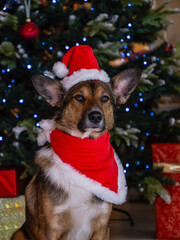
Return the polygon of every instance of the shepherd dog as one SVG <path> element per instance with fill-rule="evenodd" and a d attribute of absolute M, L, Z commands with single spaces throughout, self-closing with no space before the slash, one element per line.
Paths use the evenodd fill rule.
<path fill-rule="evenodd" d="M 26 188 L 25 192 L 26 210 L 26 219 L 22 227 L 13 234 L 12 240 L 110 240 L 110 233 L 108 225 L 111 214 L 113 201 L 102 198 L 98 190 L 91 191 L 91 186 L 81 187 L 86 186 L 84 178 L 79 178 L 80 186 L 79 187 L 73 179 L 74 175 L 69 174 L 67 168 L 61 168 L 60 163 L 53 156 L 54 153 L 50 141 L 36 153 L 35 160 L 35 165 L 39 169 Z M 141 70 L 135 68 L 131 68 L 121 72 L 114 77 L 108 82 L 93 80 L 88 80 L 80 82 L 76 84 L 67 90 L 63 87 L 62 82 L 43 75 L 36 75 L 32 77 L 33 84 L 40 95 L 52 106 L 56 106 L 54 118 L 48 122 L 53 123 L 53 127 L 65 135 L 72 136 L 74 143 L 76 139 L 86 139 L 86 141 L 95 141 L 100 138 L 108 131 L 112 129 L 114 122 L 114 110 L 126 102 L 136 87 L 141 76 Z M 46 133 L 50 130 L 45 125 Z M 83 150 L 83 141 L 81 147 Z M 46 125 L 47 121 L 42 124 Z M 67 180 L 72 177 L 71 181 Z M 92 152 L 89 152 L 90 157 Z"/>

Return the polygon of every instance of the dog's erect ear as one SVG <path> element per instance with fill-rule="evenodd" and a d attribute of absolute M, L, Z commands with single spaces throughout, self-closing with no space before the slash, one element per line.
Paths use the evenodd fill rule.
<path fill-rule="evenodd" d="M 142 72 L 140 69 L 136 68 L 132 68 L 123 71 L 111 79 L 112 87 L 114 94 L 116 98 L 116 103 L 117 107 L 122 104 L 123 104 L 127 101 L 131 94 L 135 89 L 140 79 Z"/>
<path fill-rule="evenodd" d="M 58 106 L 60 105 L 60 101 L 63 94 L 62 85 L 59 81 L 55 80 L 43 75 L 36 75 L 32 76 L 32 81 L 34 86 L 41 96 L 43 96 L 46 100 L 51 106 Z"/>

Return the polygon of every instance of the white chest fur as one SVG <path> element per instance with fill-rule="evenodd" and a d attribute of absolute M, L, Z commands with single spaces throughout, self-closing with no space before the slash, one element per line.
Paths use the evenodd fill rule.
<path fill-rule="evenodd" d="M 92 204 L 91 199 L 92 201 L 92 194 L 80 188 L 70 184 L 67 185 L 68 193 L 68 198 L 64 204 L 59 206 L 55 207 L 54 212 L 54 214 L 60 214 L 61 212 L 68 211 L 70 212 L 73 224 L 73 226 L 70 232 L 68 233 L 67 240 L 85 240 L 89 239 L 90 236 L 92 231 L 91 226 L 92 228 L 92 220 L 96 218 L 99 215 L 103 213 L 107 213 L 108 211 L 108 203 L 104 202 L 100 204 Z"/>

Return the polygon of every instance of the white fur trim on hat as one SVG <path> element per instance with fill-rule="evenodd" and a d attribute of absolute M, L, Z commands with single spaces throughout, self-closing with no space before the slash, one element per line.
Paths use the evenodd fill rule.
<path fill-rule="evenodd" d="M 80 82 L 90 80 L 97 80 L 95 79 L 105 82 L 109 82 L 110 80 L 109 76 L 108 75 L 104 70 L 92 69 L 82 69 L 79 71 L 74 72 L 71 76 L 69 76 L 65 77 L 62 81 L 63 87 L 67 90 L 69 90 L 71 87 Z"/>
<path fill-rule="evenodd" d="M 68 75 L 69 71 L 69 70 L 65 64 L 61 62 L 56 62 L 53 67 L 53 69 L 52 69 L 56 76 L 60 78 L 62 78 Z"/>

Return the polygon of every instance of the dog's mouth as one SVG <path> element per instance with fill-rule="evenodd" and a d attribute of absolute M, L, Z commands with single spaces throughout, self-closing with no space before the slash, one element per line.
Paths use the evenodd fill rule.
<path fill-rule="evenodd" d="M 86 138 L 90 137 L 94 138 L 94 134 L 99 134 L 105 130 L 101 128 L 96 128 L 98 127 L 94 128 L 96 127 L 92 128 L 86 128 L 84 129 L 84 133 L 81 138 L 84 139 L 82 138 Z"/>

